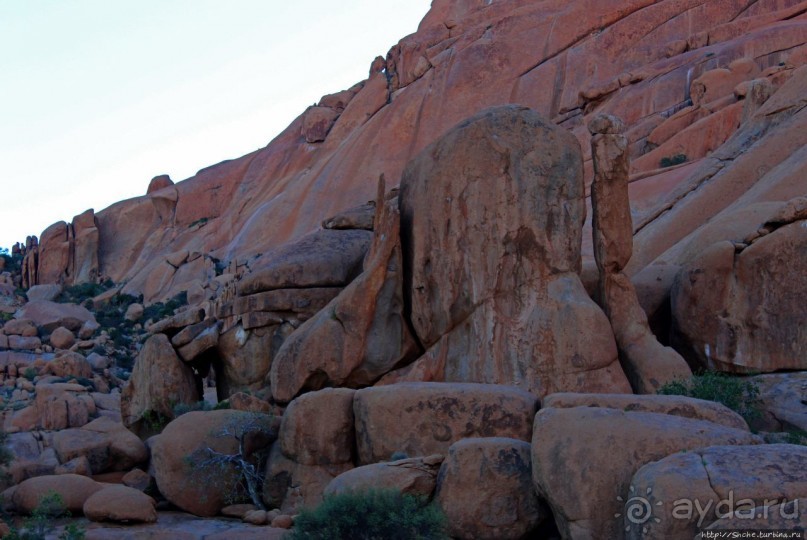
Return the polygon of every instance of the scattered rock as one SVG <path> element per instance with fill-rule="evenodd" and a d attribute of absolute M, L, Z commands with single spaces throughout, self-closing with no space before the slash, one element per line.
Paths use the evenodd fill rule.
<path fill-rule="evenodd" d="M 73 331 L 78 331 L 88 321 L 95 321 L 93 314 L 82 306 L 71 304 L 62 304 L 44 300 L 38 300 L 27 303 L 14 314 L 16 319 L 28 319 L 45 332 L 49 333 L 61 326 Z"/>
<path fill-rule="evenodd" d="M 123 476 L 122 481 L 124 485 L 138 490 L 144 493 L 153 483 L 153 479 L 148 473 L 140 469 L 132 469 Z"/>
<path fill-rule="evenodd" d="M 53 347 L 57 349 L 69 349 L 75 342 L 75 336 L 71 331 L 63 327 L 58 327 L 50 334 L 50 342 Z"/>
<path fill-rule="evenodd" d="M 125 320 L 132 322 L 135 322 L 141 319 L 143 316 L 145 309 L 143 305 L 139 303 L 133 303 L 128 306 L 124 315 Z"/>

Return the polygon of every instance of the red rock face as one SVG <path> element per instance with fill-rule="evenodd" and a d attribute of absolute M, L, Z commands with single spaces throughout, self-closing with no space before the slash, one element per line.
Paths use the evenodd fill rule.
<path fill-rule="evenodd" d="M 94 249 L 76 249 L 72 258 L 67 224 L 56 224 L 43 233 L 39 247 L 30 251 L 24 268 L 29 284 L 65 281 L 93 273 L 127 283 L 125 292 L 144 295 L 149 302 L 215 278 L 214 258 L 252 272 L 272 263 L 268 253 L 317 229 L 321 220 L 371 200 L 378 175 L 384 173 L 391 187 L 397 184 L 408 161 L 462 120 L 496 104 L 517 103 L 536 110 L 573 134 L 582 144 L 586 185 L 593 177 L 586 125 L 595 114 L 608 113 L 624 119 L 632 166 L 629 188 L 635 237 L 633 257 L 624 272 L 636 283 L 640 303 L 652 319 L 663 310 L 676 274 L 697 255 L 696 244 L 715 219 L 724 224 L 722 240 L 730 240 L 730 229 L 742 226 L 740 215 L 755 204 L 788 200 L 807 191 L 807 177 L 801 173 L 806 159 L 807 115 L 801 106 L 807 79 L 807 31 L 804 3 L 798 0 L 602 0 L 547 0 L 436 0 L 415 34 L 403 38 L 384 58 L 373 61 L 370 78 L 351 89 L 324 96 L 316 108 L 301 116 L 262 150 L 201 170 L 196 176 L 172 186 L 158 181 L 146 196 L 119 203 L 97 214 L 98 264 L 93 264 Z M 596 276 L 588 224 L 583 235 L 583 281 L 590 292 Z M 191 255 L 177 267 L 165 263 L 167 256 L 182 251 Z"/>

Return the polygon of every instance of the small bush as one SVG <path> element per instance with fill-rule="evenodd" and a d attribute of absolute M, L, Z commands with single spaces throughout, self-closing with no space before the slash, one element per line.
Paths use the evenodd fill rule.
<path fill-rule="evenodd" d="M 187 305 L 187 292 L 183 291 L 166 302 L 158 302 L 145 307 L 143 315 L 140 320 L 141 323 L 144 323 L 150 319 L 154 321 L 158 321 L 173 315 L 178 308 Z"/>
<path fill-rule="evenodd" d="M 670 157 L 665 157 L 660 160 L 660 167 L 665 168 L 685 163 L 688 159 L 685 154 L 677 154 Z"/>
<path fill-rule="evenodd" d="M 689 382 L 674 381 L 663 386 L 658 393 L 665 395 L 682 395 L 717 402 L 722 404 L 740 414 L 748 422 L 760 417 L 759 402 L 759 388 L 756 383 L 721 373 L 713 372 L 705 372 L 693 376 Z"/>
<path fill-rule="evenodd" d="M 289 538 L 293 540 L 339 540 L 348 538 L 359 540 L 373 540 L 382 538 L 386 540 L 448 539 L 445 516 L 435 504 L 427 504 L 424 499 L 411 495 L 405 495 L 393 490 L 373 490 L 364 492 L 352 492 L 326 497 L 318 507 L 312 510 L 305 509 L 297 516 L 293 531 Z"/>
<path fill-rule="evenodd" d="M 35 368 L 31 367 L 27 367 L 24 371 L 23 373 L 23 377 L 28 380 L 32 382 L 33 382 L 35 378 L 37 375 L 37 371 Z"/>
<path fill-rule="evenodd" d="M 84 304 L 87 301 L 101 294 L 115 285 L 110 281 L 101 284 L 97 283 L 82 283 L 70 286 L 65 288 L 56 299 L 57 302 L 64 303 Z"/>
<path fill-rule="evenodd" d="M 66 510 L 62 497 L 54 491 L 50 491 L 40 499 L 39 503 L 29 518 L 25 520 L 21 529 L 12 528 L 10 532 L 4 538 L 10 540 L 42 540 L 52 537 L 54 527 L 53 520 L 64 517 L 70 517 L 70 512 Z M 84 528 L 74 523 L 66 526 L 58 540 L 83 540 L 85 536 Z"/>

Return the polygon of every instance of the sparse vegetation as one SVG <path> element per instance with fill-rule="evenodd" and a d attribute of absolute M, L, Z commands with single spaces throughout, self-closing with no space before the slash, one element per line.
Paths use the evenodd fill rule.
<path fill-rule="evenodd" d="M 665 157 L 660 160 L 660 168 L 666 168 L 685 163 L 688 161 L 688 157 L 684 154 L 677 154 L 669 157 Z"/>
<path fill-rule="evenodd" d="M 114 287 L 114 283 L 110 280 L 107 280 L 102 283 L 82 283 L 66 287 L 55 300 L 60 303 L 73 303 L 83 305 L 88 301 Z"/>
<path fill-rule="evenodd" d="M 181 403 L 174 406 L 173 409 L 174 417 L 176 418 L 184 414 L 195 411 L 206 411 L 228 409 L 230 408 L 229 401 L 225 400 L 215 404 L 203 400 L 192 404 Z"/>
<path fill-rule="evenodd" d="M 759 402 L 759 388 L 756 383 L 737 377 L 715 372 L 704 372 L 694 375 L 689 382 L 674 381 L 663 386 L 657 393 L 667 395 L 682 395 L 717 402 L 722 404 L 740 414 L 748 422 L 760 417 Z"/>
<path fill-rule="evenodd" d="M 158 302 L 150 305 L 145 308 L 144 313 L 140 320 L 144 322 L 150 320 L 157 321 L 173 315 L 178 308 L 187 305 L 187 292 L 183 291 L 165 302 Z"/>
<path fill-rule="evenodd" d="M 30 517 L 23 522 L 22 529 L 12 528 L 8 535 L 4 536 L 5 539 L 14 540 L 43 540 L 52 536 L 54 526 L 52 520 L 65 517 L 70 517 L 70 512 L 66 510 L 63 499 L 58 493 L 51 491 L 42 497 Z M 58 540 L 83 540 L 85 536 L 84 528 L 74 522 L 66 525 L 63 531 Z"/>
<path fill-rule="evenodd" d="M 258 440 L 272 430 L 272 416 L 259 413 L 249 413 L 235 419 L 214 435 L 218 438 L 234 438 L 237 442 L 237 452 L 230 454 L 221 453 L 209 447 L 201 448 L 185 458 L 188 465 L 199 471 L 199 479 L 206 484 L 214 484 L 220 476 L 230 470 L 235 469 L 239 475 L 237 489 L 231 494 L 229 503 L 235 503 L 244 499 L 244 494 L 257 508 L 265 509 L 262 497 L 263 472 L 268 453 L 266 449 L 256 452 L 250 451 L 250 442 Z"/>
<path fill-rule="evenodd" d="M 394 490 L 373 490 L 364 492 L 353 492 L 326 497 L 320 505 L 313 510 L 303 509 L 296 519 L 290 540 L 337 540 L 348 538 L 359 540 L 371 540 L 383 538 L 391 540 L 438 539 L 448 539 L 445 516 L 435 504 L 428 504 L 425 499 L 411 495 L 406 495 Z"/>

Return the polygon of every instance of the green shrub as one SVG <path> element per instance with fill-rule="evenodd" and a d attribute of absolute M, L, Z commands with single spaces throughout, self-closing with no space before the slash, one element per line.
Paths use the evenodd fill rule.
<path fill-rule="evenodd" d="M 64 303 L 68 303 L 83 304 L 87 301 L 105 292 L 115 285 L 110 281 L 102 283 L 82 283 L 66 287 L 56 299 L 57 302 Z"/>
<path fill-rule="evenodd" d="M 54 529 L 53 520 L 64 517 L 70 517 L 70 512 L 66 510 L 62 497 L 54 491 L 50 491 L 40 499 L 39 504 L 32 512 L 30 517 L 25 520 L 21 529 L 14 528 L 3 538 L 10 540 L 44 540 L 51 537 Z M 58 540 L 82 540 L 86 537 L 83 527 L 74 523 L 66 525 Z"/>
<path fill-rule="evenodd" d="M 352 492 L 326 497 L 318 507 L 312 510 L 304 509 L 296 519 L 293 531 L 289 538 L 293 540 L 339 540 L 348 538 L 358 540 L 368 540 L 383 539 L 387 540 L 444 539 L 449 538 L 445 530 L 446 519 L 441 510 L 434 504 L 428 504 L 424 499 L 411 495 L 405 495 L 393 490 L 372 490 L 364 492 Z"/>
<path fill-rule="evenodd" d="M 140 320 L 141 323 L 144 323 L 150 319 L 154 321 L 158 321 L 173 315 L 176 309 L 185 305 L 187 305 L 187 292 L 183 291 L 170 299 L 166 302 L 158 302 L 145 307 L 143 315 Z"/>
<path fill-rule="evenodd" d="M 760 417 L 759 400 L 759 388 L 757 384 L 751 381 L 717 372 L 704 372 L 695 375 L 687 382 L 674 381 L 663 386 L 657 393 L 667 395 L 682 395 L 717 402 L 722 404 L 740 414 L 748 422 Z"/>
<path fill-rule="evenodd" d="M 688 158 L 685 154 L 677 154 L 670 157 L 665 157 L 660 160 L 660 167 L 665 168 L 681 164 L 687 162 Z"/>
<path fill-rule="evenodd" d="M 28 380 L 32 382 L 33 382 L 35 378 L 37 375 L 37 371 L 35 368 L 31 367 L 27 367 L 23 372 L 23 377 Z"/>

